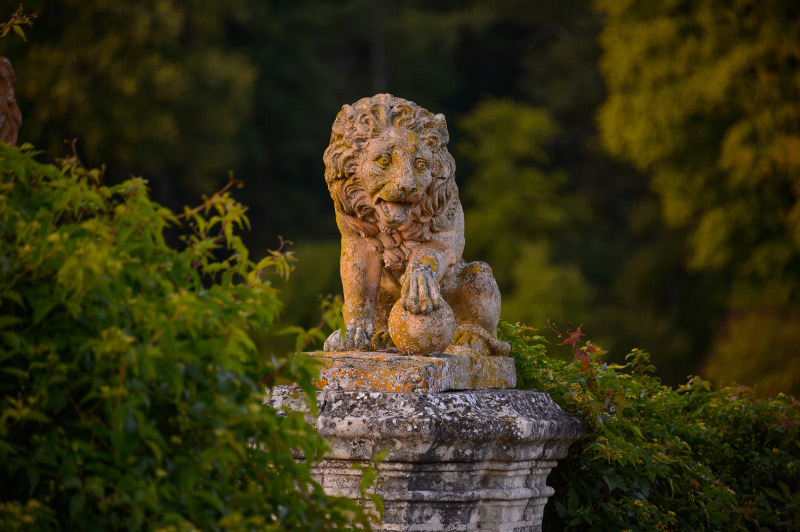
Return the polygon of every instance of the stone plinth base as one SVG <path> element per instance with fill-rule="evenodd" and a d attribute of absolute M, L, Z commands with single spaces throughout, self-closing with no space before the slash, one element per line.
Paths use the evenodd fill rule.
<path fill-rule="evenodd" d="M 437 393 L 395 393 L 322 390 L 318 395 L 319 415 L 314 422 L 332 449 L 313 470 L 315 477 L 329 493 L 356 497 L 360 472 L 351 468 L 354 463 L 362 463 L 382 451 L 388 452 L 379 469 L 380 483 L 376 491 L 385 501 L 384 520 L 375 530 L 388 531 L 540 531 L 543 508 L 553 490 L 545 485 L 546 478 L 558 459 L 564 458 L 571 443 L 584 435 L 583 423 L 565 413 L 545 393 L 516 390 L 483 390 Z M 276 387 L 266 401 L 273 406 L 304 410 L 303 400 L 292 387 Z"/>
<path fill-rule="evenodd" d="M 366 352 L 356 351 L 307 353 L 322 362 L 317 387 L 323 390 L 381 391 L 410 393 L 419 392 L 436 392 L 485 388 L 513 388 L 516 384 L 514 361 L 511 357 L 484 356 L 461 347 L 451 347 L 449 352 L 428 356 L 418 356 L 380 352 Z"/>

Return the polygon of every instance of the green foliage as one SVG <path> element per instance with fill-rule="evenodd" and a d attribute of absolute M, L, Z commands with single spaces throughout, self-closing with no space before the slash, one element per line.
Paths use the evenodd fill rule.
<path fill-rule="evenodd" d="M 288 257 L 277 252 L 254 262 L 236 232 L 248 225 L 244 208 L 225 189 L 178 216 L 148 198 L 147 183 L 138 177 L 110 187 L 103 184 L 103 171 L 83 169 L 74 158 L 55 166 L 37 163 L 29 146 L 16 149 L 0 143 L 0 472 L 0 526 L 4 529 L 106 530 L 111 529 L 343 529 L 349 521 L 368 527 L 366 514 L 355 501 L 327 497 L 310 476 L 308 463 L 296 463 L 291 449 L 299 449 L 312 460 L 321 458 L 325 444 L 299 413 L 280 412 L 263 405 L 264 386 L 282 378 L 292 379 L 313 396 L 311 365 L 284 358 L 262 359 L 249 335 L 272 326 L 280 307 L 275 288 L 263 276 L 270 271 L 286 274 Z M 164 240 L 166 227 L 190 228 L 178 250 Z"/>
<path fill-rule="evenodd" d="M 251 59 L 219 42 L 225 38 L 228 25 L 244 17 L 241 2 L 210 3 L 161 0 L 98 2 L 29 0 L 25 6 L 39 14 L 30 44 L 8 42 L 3 53 L 12 60 L 18 79 L 16 93 L 25 121 L 20 136 L 53 154 L 63 153 L 63 139 L 80 138 L 83 158 L 96 164 L 104 162 L 123 171 L 152 176 L 160 197 L 176 204 L 173 188 L 180 179 L 193 196 L 214 191 L 218 184 L 209 176 L 224 175 L 241 155 L 240 148 L 232 141 L 250 109 L 256 71 Z"/>
<path fill-rule="evenodd" d="M 344 330 L 345 325 L 342 313 L 343 299 L 341 296 L 334 296 L 328 295 L 321 298 L 319 309 L 321 316 L 319 323 L 315 326 L 307 330 L 299 326 L 294 325 L 284 326 L 277 334 L 284 335 L 295 336 L 295 343 L 293 348 L 293 352 L 298 353 L 310 350 L 321 346 L 333 330 Z"/>
<path fill-rule="evenodd" d="M 342 104 L 376 92 L 394 92 L 448 117 L 467 217 L 467 258 L 488 260 L 501 282 L 506 318 L 542 326 L 541 315 L 583 317 L 618 361 L 633 345 L 656 345 L 660 375 L 674 384 L 700 369 L 720 332 L 716 328 L 740 312 L 797 313 L 798 281 L 796 185 L 796 94 L 797 19 L 793 1 L 729 2 L 714 0 L 661 2 L 472 0 L 458 2 L 322 0 L 212 2 L 163 0 L 101 2 L 25 0 L 26 11 L 39 13 L 27 44 L 12 34 L 0 41 L 0 54 L 10 58 L 17 73 L 16 97 L 25 119 L 19 137 L 53 153 L 63 153 L 63 138 L 79 137 L 82 157 L 94 165 L 108 161 L 118 176 L 147 174 L 154 197 L 173 208 L 200 194 L 217 190 L 228 169 L 247 176 L 253 231 L 245 237 L 251 249 L 267 249 L 281 233 L 316 260 L 310 285 L 293 276 L 285 322 L 310 328 L 319 322 L 315 295 L 339 292 L 335 260 L 325 239 L 339 238 L 319 164 L 332 121 Z M 535 259 L 525 276 L 513 246 L 492 248 L 492 234 L 481 234 L 477 219 L 527 243 L 521 252 Z M 516 184 L 551 185 L 537 197 L 492 180 L 473 186 L 505 165 Z M 602 114 L 603 143 L 594 120 L 607 95 L 611 110 Z M 668 228 L 660 215 L 665 208 L 671 221 L 686 224 Z M 609 135 L 618 139 L 613 158 L 608 152 Z M 626 164 L 635 154 L 640 172 Z"/>
<path fill-rule="evenodd" d="M 600 64 L 610 92 L 599 114 L 604 143 L 612 152 L 653 173 L 653 184 L 662 198 L 665 216 L 670 223 L 687 228 L 689 253 L 686 262 L 692 269 L 731 274 L 734 283 L 729 295 L 732 305 L 756 304 L 797 305 L 800 300 L 800 124 L 800 76 L 796 73 L 800 52 L 800 21 L 795 0 L 770 0 L 761 2 L 681 1 L 648 3 L 608 1 L 596 2 L 608 17 L 601 37 L 604 53 Z"/>
<path fill-rule="evenodd" d="M 557 126 L 545 109 L 507 100 L 489 100 L 481 103 L 461 120 L 464 137 L 458 151 L 474 170 L 474 174 L 463 190 L 462 196 L 466 205 L 465 222 L 468 259 L 478 258 L 489 263 L 505 296 L 503 309 L 504 317 L 543 325 L 548 316 L 560 313 L 580 314 L 585 311 L 591 291 L 580 271 L 573 266 L 554 263 L 550 255 L 548 240 L 555 229 L 562 229 L 582 217 L 580 203 L 571 196 L 561 193 L 566 177 L 563 172 L 553 168 L 547 150 L 557 132 Z"/>
<path fill-rule="evenodd" d="M 27 41 L 22 25 L 33 26 L 33 21 L 37 16 L 36 12 L 29 15 L 24 13 L 22 4 L 18 9 L 14 12 L 8 21 L 0 26 L 0 37 L 4 37 L 9 34 L 10 31 L 14 31 L 23 41 Z"/>
<path fill-rule="evenodd" d="M 257 345 L 268 345 L 280 351 L 288 351 L 297 347 L 297 342 L 293 343 L 292 334 L 279 334 L 289 328 L 295 331 L 304 330 L 303 336 L 306 350 L 320 349 L 325 339 L 321 333 L 323 329 L 339 329 L 342 325 L 336 322 L 336 318 L 330 314 L 331 309 L 341 305 L 342 296 L 330 294 L 342 294 L 342 284 L 338 269 L 341 244 L 338 239 L 329 241 L 307 242 L 293 246 L 293 255 L 297 258 L 291 276 L 283 282 L 276 282 L 276 286 L 280 288 L 284 307 L 276 326 L 277 334 L 256 335 Z M 338 313 L 338 320 L 342 319 Z"/>
<path fill-rule="evenodd" d="M 567 362 L 546 357 L 546 341 L 531 328 L 503 323 L 500 336 L 511 343 L 522 387 L 548 392 L 563 409 L 586 422 L 587 435 L 573 446 L 547 480 L 557 491 L 546 508 L 544 527 L 548 530 L 796 530 L 800 525 L 800 403 L 784 394 L 762 399 L 747 387 L 725 387 L 714 391 L 708 382 L 696 377 L 676 389 L 665 386 L 654 376 L 648 353 L 636 349 L 629 354 L 624 365 L 602 363 L 603 350 L 590 343 L 578 350 L 578 331 L 572 331 L 566 342 L 575 345 L 575 361 Z"/>
<path fill-rule="evenodd" d="M 319 323 L 316 294 L 338 293 L 336 259 L 325 239 L 339 239 L 329 197 L 320 175 L 320 157 L 340 105 L 377 92 L 392 92 L 446 115 L 451 128 L 451 150 L 457 154 L 457 177 L 467 212 L 467 259 L 488 261 L 501 281 L 506 318 L 543 326 L 542 316 L 597 314 L 584 320 L 614 334 L 602 340 L 618 354 L 642 342 L 659 345 L 659 367 L 682 367 L 681 362 L 699 360 L 716 317 L 686 295 L 701 294 L 709 279 L 690 285 L 679 265 L 683 247 L 662 245 L 670 237 L 657 229 L 645 233 L 634 228 L 642 199 L 654 204 L 645 178 L 607 156 L 599 141 L 593 119 L 606 91 L 596 63 L 601 51 L 596 39 L 605 18 L 586 0 L 535 2 L 515 0 L 468 0 L 459 2 L 323 0 L 209 2 L 166 0 L 100 2 L 25 0 L 26 10 L 39 13 L 28 45 L 16 38 L 0 39 L 0 54 L 10 58 L 17 73 L 16 96 L 25 120 L 19 137 L 53 153 L 63 153 L 63 138 L 79 138 L 82 158 L 93 166 L 107 161 L 118 176 L 147 174 L 154 197 L 172 208 L 222 186 L 215 178 L 231 170 L 248 177 L 250 216 L 256 230 L 245 236 L 251 250 L 275 247 L 274 235 L 284 235 L 298 244 L 297 251 L 321 262 L 301 260 L 285 291 L 285 322 L 309 328 Z M 527 276 L 516 260 L 516 247 L 491 244 L 498 233 L 526 241 L 523 253 L 533 258 Z M 290 337 L 264 338 L 275 351 L 290 347 Z M 631 273 L 646 281 L 646 290 L 626 285 Z M 511 183 L 493 180 L 505 164 Z M 481 233 L 478 225 L 488 219 L 498 231 Z M 527 188 L 516 196 L 516 184 Z M 650 261 L 652 248 L 660 255 Z"/>
<path fill-rule="evenodd" d="M 459 146 L 459 154 L 473 166 L 475 172 L 461 194 L 470 207 L 466 217 L 470 237 L 476 250 L 485 251 L 493 256 L 509 258 L 516 255 L 514 244 L 520 236 L 541 237 L 547 230 L 564 226 L 567 215 L 565 201 L 557 193 L 566 180 L 564 173 L 552 168 L 547 149 L 558 129 L 546 110 L 507 100 L 489 100 L 481 103 L 462 119 L 461 125 L 465 138 Z"/>
<path fill-rule="evenodd" d="M 552 261 L 546 242 L 526 242 L 520 241 L 517 245 L 517 255 L 512 270 L 515 288 L 504 296 L 502 310 L 504 317 L 515 317 L 527 323 L 545 324 L 549 316 L 566 314 L 570 315 L 575 314 L 580 315 L 587 312 L 593 289 L 576 266 L 568 264 L 559 264 Z"/>
<path fill-rule="evenodd" d="M 790 353 L 788 361 L 800 350 L 800 336 L 792 332 L 791 318 L 800 312 L 800 116 L 798 62 L 800 55 L 800 20 L 794 0 L 770 0 L 754 3 L 711 0 L 644 3 L 599 0 L 596 4 L 608 17 L 601 36 L 603 51 L 600 67 L 608 86 L 608 98 L 599 111 L 599 125 L 606 148 L 652 175 L 652 185 L 659 195 L 665 220 L 680 231 L 682 244 L 673 254 L 687 270 L 707 276 L 697 287 L 707 294 L 704 299 L 719 302 L 721 316 L 699 311 L 699 317 L 708 321 L 706 337 L 710 345 L 706 367 L 715 381 L 733 379 L 768 390 L 787 391 L 787 385 L 800 380 L 800 367 L 791 363 L 775 364 L 777 353 Z"/>

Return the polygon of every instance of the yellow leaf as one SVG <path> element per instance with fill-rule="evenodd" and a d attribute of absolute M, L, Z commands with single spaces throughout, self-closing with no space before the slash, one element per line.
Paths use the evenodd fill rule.
<path fill-rule="evenodd" d="M 12 27 L 15 33 L 19 35 L 23 40 L 23 41 L 27 42 L 24 32 L 21 27 L 17 25 L 13 25 Z"/>

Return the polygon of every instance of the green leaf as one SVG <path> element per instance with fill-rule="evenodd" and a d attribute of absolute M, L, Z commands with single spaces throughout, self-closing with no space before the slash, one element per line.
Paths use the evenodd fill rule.
<path fill-rule="evenodd" d="M 20 306 L 25 306 L 21 295 L 16 291 L 11 290 L 7 290 L 3 295 L 3 297 L 9 299 L 13 301 Z"/>
<path fill-rule="evenodd" d="M 16 24 L 15 23 L 12 27 L 13 31 L 23 39 L 23 41 L 27 42 L 24 32 L 20 26 Z"/>
<path fill-rule="evenodd" d="M 32 302 L 33 313 L 31 323 L 32 321 L 32 325 L 36 325 L 40 323 L 43 318 L 59 303 L 57 301 L 49 300 L 36 300 Z"/>
<path fill-rule="evenodd" d="M 79 514 L 84 510 L 86 500 L 84 491 L 79 491 L 71 497 L 69 505 L 69 509 L 70 519 L 74 521 Z"/>
<path fill-rule="evenodd" d="M 104 498 L 105 492 L 104 488 L 105 482 L 102 478 L 98 476 L 94 476 L 87 479 L 85 483 L 85 491 L 92 495 L 96 498 L 101 500 Z"/>
<path fill-rule="evenodd" d="M 375 506 L 378 513 L 381 518 L 383 517 L 385 508 L 384 501 L 381 496 L 373 493 L 367 493 L 368 496 Z"/>
<path fill-rule="evenodd" d="M 9 327 L 23 322 L 21 318 L 14 316 L 5 315 L 0 317 L 0 329 Z"/>
<path fill-rule="evenodd" d="M 609 493 L 613 492 L 616 488 L 625 488 L 626 484 L 626 480 L 613 473 L 610 472 L 602 477 L 609 489 Z"/>
<path fill-rule="evenodd" d="M 68 478 L 64 481 L 63 486 L 66 489 L 79 489 L 83 486 L 81 479 L 77 477 L 73 476 Z"/>
<path fill-rule="evenodd" d="M 29 488 L 28 493 L 28 497 L 31 497 L 36 490 L 38 484 L 41 477 L 41 469 L 36 466 L 30 466 L 26 468 L 28 480 Z"/>
<path fill-rule="evenodd" d="M 192 496 L 198 499 L 211 506 L 220 512 L 224 512 L 224 506 L 222 502 L 219 497 L 214 494 L 210 492 L 201 490 L 202 491 L 196 491 L 192 493 Z"/>

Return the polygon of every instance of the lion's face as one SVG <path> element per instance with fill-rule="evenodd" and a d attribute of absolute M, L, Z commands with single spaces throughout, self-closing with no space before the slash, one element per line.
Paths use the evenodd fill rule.
<path fill-rule="evenodd" d="M 454 181 L 455 163 L 447 148 L 449 137 L 444 115 L 435 115 L 409 101 L 386 94 L 379 94 L 342 107 L 333 124 L 330 143 L 324 154 L 325 178 L 337 212 L 337 220 L 342 231 L 365 238 L 383 258 L 384 266 L 394 271 L 402 272 L 416 243 L 427 242 L 446 225 L 444 216 L 453 200 L 457 201 L 457 188 Z"/>
<path fill-rule="evenodd" d="M 391 128 L 380 136 L 370 139 L 363 148 L 356 173 L 375 210 L 386 225 L 393 228 L 400 227 L 408 222 L 414 208 L 423 200 L 432 180 L 431 168 L 432 160 L 431 150 L 419 139 L 416 133 L 410 131 Z"/>

